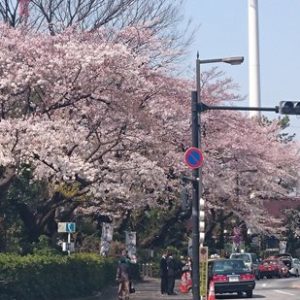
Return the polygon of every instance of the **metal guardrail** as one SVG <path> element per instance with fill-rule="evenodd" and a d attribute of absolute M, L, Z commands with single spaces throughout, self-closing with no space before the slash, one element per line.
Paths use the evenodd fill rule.
<path fill-rule="evenodd" d="M 153 277 L 153 264 L 151 263 L 145 263 L 141 264 L 141 266 L 140 273 L 142 277 Z"/>

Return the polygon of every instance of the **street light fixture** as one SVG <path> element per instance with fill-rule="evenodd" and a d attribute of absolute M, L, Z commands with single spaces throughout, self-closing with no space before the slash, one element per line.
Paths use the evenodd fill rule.
<path fill-rule="evenodd" d="M 193 294 L 193 300 L 200 300 L 199 286 L 200 280 L 199 267 L 200 263 L 199 250 L 200 243 L 199 224 L 199 200 L 202 196 L 202 167 L 193 170 L 193 176 L 194 180 L 192 181 L 193 185 L 192 202 L 192 271 L 192 280 L 193 284 L 192 288 Z M 201 117 L 199 113 L 199 105 L 201 108 L 201 96 L 200 73 L 200 64 L 217 63 L 227 63 L 232 65 L 236 65 L 241 64 L 244 60 L 244 58 L 240 56 L 238 57 L 232 57 L 201 60 L 200 61 L 199 54 L 197 54 L 196 65 L 196 81 L 197 91 L 192 91 L 192 146 L 197 148 L 201 148 Z"/>

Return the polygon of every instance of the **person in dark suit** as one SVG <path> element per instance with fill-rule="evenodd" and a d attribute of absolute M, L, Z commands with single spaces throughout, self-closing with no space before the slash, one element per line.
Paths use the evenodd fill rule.
<path fill-rule="evenodd" d="M 163 254 L 160 261 L 160 269 L 161 287 L 161 294 L 167 294 L 168 290 L 168 277 L 167 260 L 167 253 L 163 253 Z"/>
<path fill-rule="evenodd" d="M 175 284 L 176 268 L 176 263 L 172 255 L 172 253 L 169 253 L 167 260 L 168 280 L 168 291 L 167 289 L 168 295 L 176 295 L 176 293 L 174 291 Z"/>

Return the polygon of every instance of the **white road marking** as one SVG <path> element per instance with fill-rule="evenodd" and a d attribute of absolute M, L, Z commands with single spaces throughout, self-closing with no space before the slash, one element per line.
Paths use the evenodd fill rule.
<path fill-rule="evenodd" d="M 294 296 L 296 295 L 288 292 L 286 292 L 279 290 L 274 290 L 274 292 L 276 292 L 280 294 L 291 295 L 289 296 Z"/>

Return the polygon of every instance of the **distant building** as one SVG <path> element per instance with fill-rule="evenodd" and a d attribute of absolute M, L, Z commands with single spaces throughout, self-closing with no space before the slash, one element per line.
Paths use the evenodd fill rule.
<path fill-rule="evenodd" d="M 292 198 L 286 198 L 278 199 L 266 200 L 264 201 L 264 205 L 267 210 L 272 217 L 278 218 L 282 218 L 284 215 L 284 211 L 287 209 L 293 208 L 295 209 L 299 207 L 300 207 L 300 197 L 296 197 Z"/>

